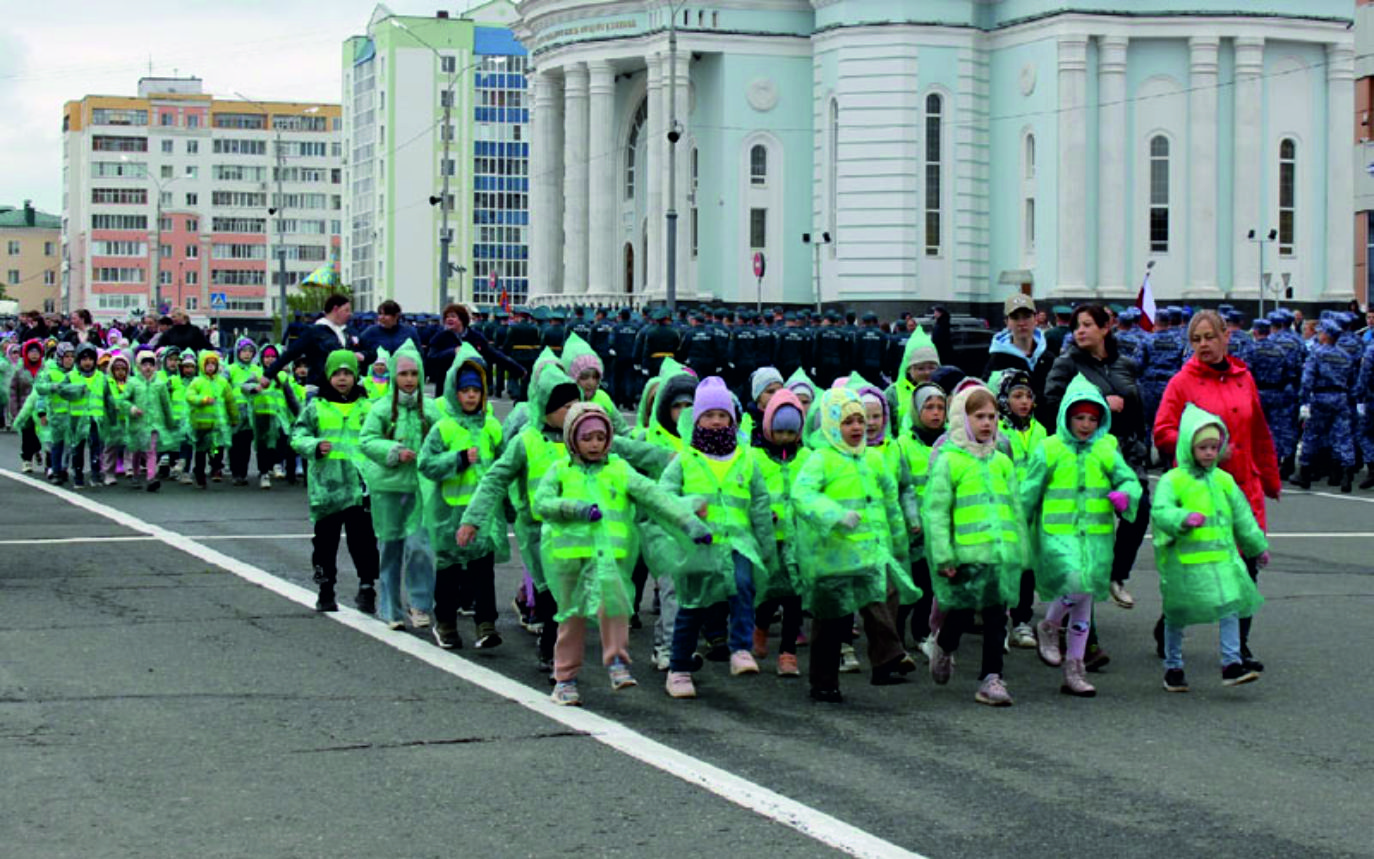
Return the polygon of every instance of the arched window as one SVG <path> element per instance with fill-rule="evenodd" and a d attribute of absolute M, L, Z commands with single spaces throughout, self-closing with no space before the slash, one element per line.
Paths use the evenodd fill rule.
<path fill-rule="evenodd" d="M 1170 167 L 1169 163 L 1170 145 L 1168 138 L 1163 135 L 1157 135 L 1150 140 L 1150 212 L 1149 216 L 1150 248 L 1151 253 L 1167 253 L 1169 249 L 1170 193 Z"/>
<path fill-rule="evenodd" d="M 1036 169 L 1036 146 L 1034 134 L 1027 134 L 1025 138 L 1024 151 L 1024 179 L 1030 179 L 1034 178 Z"/>
<path fill-rule="evenodd" d="M 925 243 L 927 256 L 938 256 L 941 251 L 942 146 L 943 108 L 941 95 L 931 94 L 926 98 L 925 191 Z"/>
<path fill-rule="evenodd" d="M 699 252 L 699 221 L 697 199 L 697 194 L 699 186 L 699 149 L 694 145 L 690 150 L 689 161 L 690 183 L 689 239 L 690 243 L 690 258 L 697 259 Z"/>
<path fill-rule="evenodd" d="M 1278 242 L 1280 256 L 1289 257 L 1294 255 L 1296 221 L 1296 174 L 1297 142 L 1290 138 L 1285 138 L 1280 142 L 1279 157 L 1279 219 Z"/>
<path fill-rule="evenodd" d="M 768 162 L 768 155 L 766 147 L 761 144 L 757 144 L 752 147 L 750 154 L 750 163 L 751 185 L 756 186 L 763 186 L 767 184 Z"/>
<path fill-rule="evenodd" d="M 828 224 L 832 239 L 831 252 L 835 251 L 833 242 L 838 234 L 837 229 L 837 204 L 838 164 L 838 138 L 839 108 L 837 99 L 830 99 L 830 117 L 828 151 L 828 185 L 827 189 L 828 199 Z"/>
<path fill-rule="evenodd" d="M 630 133 L 628 138 L 626 151 L 625 196 L 626 200 L 632 200 L 635 195 L 636 161 L 636 152 L 647 119 L 648 103 L 646 98 L 641 103 L 632 120 Z"/>

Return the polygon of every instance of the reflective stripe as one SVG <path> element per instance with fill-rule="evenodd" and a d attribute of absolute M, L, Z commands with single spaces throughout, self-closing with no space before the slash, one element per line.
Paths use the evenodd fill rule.
<path fill-rule="evenodd" d="M 632 523 L 633 511 L 628 494 L 623 490 L 630 480 L 629 467 L 623 460 L 616 458 L 608 461 L 591 479 L 583 469 L 568 463 L 559 467 L 560 498 L 597 504 L 603 516 L 598 522 L 559 523 L 547 529 L 542 539 L 551 540 L 552 558 L 559 560 L 578 560 L 591 558 L 609 552 L 616 562 L 626 560 L 635 549 L 636 541 Z"/>
<path fill-rule="evenodd" d="M 362 400 L 346 403 L 335 403 L 318 397 L 315 401 L 319 437 L 330 443 L 331 449 L 325 458 L 330 459 L 343 460 L 352 459 L 357 450 L 358 437 L 361 430 L 365 409 L 358 408 L 359 404 L 367 401 Z"/>
<path fill-rule="evenodd" d="M 973 546 L 991 543 L 1019 543 L 1020 532 L 1010 487 L 1013 469 L 1010 459 L 1004 456 L 983 460 L 968 456 L 956 456 L 951 459 L 951 481 L 955 488 L 953 511 L 954 538 L 957 545 Z"/>
<path fill-rule="evenodd" d="M 446 504 L 453 507 L 465 507 L 469 505 L 482 476 L 495 458 L 495 448 L 499 438 L 499 429 L 495 438 L 486 424 L 475 436 L 471 429 L 452 418 L 445 418 L 438 423 L 440 435 L 447 451 L 465 451 L 476 446 L 479 453 L 478 463 L 472 464 L 441 481 L 440 486 L 441 494 Z"/>
<path fill-rule="evenodd" d="M 685 448 L 681 458 L 683 473 L 683 494 L 707 496 L 707 521 L 717 527 L 712 530 L 725 530 L 733 534 L 745 534 L 750 527 L 749 510 L 751 498 L 750 489 L 753 461 L 750 448 L 739 447 L 722 480 L 718 481 L 703 455 L 693 448 Z"/>

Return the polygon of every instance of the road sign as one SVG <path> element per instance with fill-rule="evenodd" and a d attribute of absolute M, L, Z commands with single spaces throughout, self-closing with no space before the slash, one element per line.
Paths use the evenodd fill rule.
<path fill-rule="evenodd" d="M 227 294 L 220 292 L 212 292 L 210 295 L 210 309 L 218 311 L 223 311 L 227 309 Z"/>
<path fill-rule="evenodd" d="M 753 256 L 753 270 L 756 278 L 762 278 L 766 270 L 766 258 L 764 252 L 755 252 Z"/>

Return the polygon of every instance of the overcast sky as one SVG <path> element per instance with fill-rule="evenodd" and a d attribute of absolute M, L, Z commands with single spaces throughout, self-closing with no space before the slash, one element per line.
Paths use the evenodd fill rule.
<path fill-rule="evenodd" d="M 31 198 L 37 208 L 61 215 L 61 119 L 63 102 L 90 94 L 136 95 L 138 79 L 148 74 L 150 58 L 154 75 L 198 75 L 206 92 L 231 99 L 236 91 L 259 100 L 339 101 L 341 42 L 364 31 L 377 0 L 141 0 L 126 4 L 80 0 L 3 0 L 0 4 L 0 114 L 5 120 L 0 136 L 0 204 L 16 206 Z M 455 10 L 468 7 L 466 0 L 396 0 L 386 5 L 397 13 L 432 15 L 440 8 Z"/>

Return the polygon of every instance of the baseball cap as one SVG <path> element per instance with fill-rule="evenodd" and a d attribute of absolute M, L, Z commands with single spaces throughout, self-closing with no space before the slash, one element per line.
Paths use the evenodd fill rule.
<path fill-rule="evenodd" d="M 1004 303 L 1004 316 L 1009 316 L 1017 310 L 1027 310 L 1033 314 L 1037 311 L 1034 302 L 1029 296 L 1018 292 L 1008 296 Z"/>

